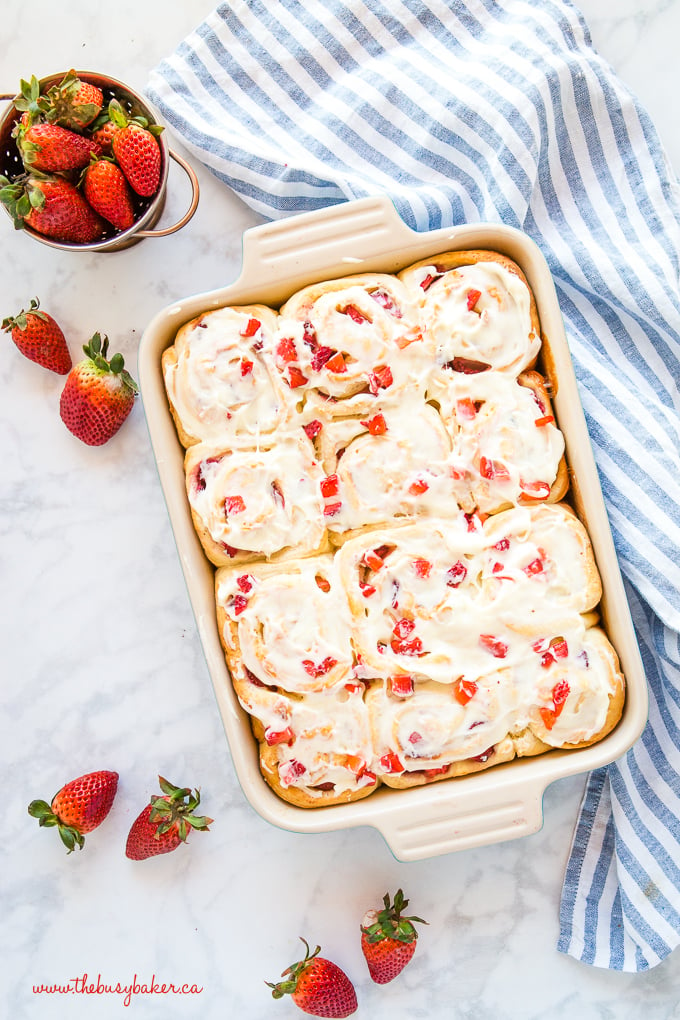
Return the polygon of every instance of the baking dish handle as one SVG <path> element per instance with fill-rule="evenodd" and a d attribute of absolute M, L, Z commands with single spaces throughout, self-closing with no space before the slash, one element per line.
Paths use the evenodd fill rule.
<path fill-rule="evenodd" d="M 412 811 L 384 815 L 377 825 L 397 860 L 407 862 L 492 844 L 536 833 L 543 826 L 543 798 L 546 782 L 499 782 L 502 776 L 496 775 L 493 783 L 463 787 L 454 785 L 454 791 L 447 789 L 438 797 L 437 783 L 430 787 L 430 798 L 414 799 Z M 417 790 L 422 794 L 422 787 Z"/>
<path fill-rule="evenodd" d="M 319 216 L 319 211 L 304 213 L 253 227 L 244 232 L 242 278 L 262 279 L 265 273 L 267 281 L 311 276 L 338 275 L 338 266 L 345 267 L 348 274 L 365 271 L 364 263 L 373 258 L 385 259 L 385 251 L 394 250 L 414 237 L 414 232 L 404 223 L 391 200 L 386 196 L 379 195 L 330 206 Z"/>

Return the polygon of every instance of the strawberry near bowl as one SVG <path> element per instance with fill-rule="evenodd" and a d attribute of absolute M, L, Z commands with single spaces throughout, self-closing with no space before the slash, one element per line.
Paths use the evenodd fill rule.
<path fill-rule="evenodd" d="M 21 90 L 17 95 L 1 94 L 0 100 L 10 103 L 0 118 L 0 203 L 17 226 L 36 240 L 55 248 L 72 251 L 107 252 L 122 250 L 148 237 L 166 236 L 180 230 L 193 216 L 199 200 L 199 184 L 192 166 L 168 147 L 162 128 L 149 104 L 127 85 L 109 76 L 93 72 L 72 70 L 21 83 Z M 190 179 L 191 197 L 188 209 L 174 224 L 156 228 L 165 204 L 170 160 L 176 161 Z M 110 134 L 119 134 L 127 127 L 128 144 L 112 151 Z M 145 168 L 144 146 L 148 146 L 153 177 L 145 180 Z"/>

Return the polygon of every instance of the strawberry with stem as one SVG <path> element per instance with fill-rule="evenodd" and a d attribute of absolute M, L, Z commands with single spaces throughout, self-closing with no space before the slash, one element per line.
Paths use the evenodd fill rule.
<path fill-rule="evenodd" d="M 126 856 L 133 860 L 142 860 L 173 851 L 182 843 L 187 841 L 187 836 L 191 830 L 208 831 L 213 819 L 205 816 L 199 816 L 194 813 L 200 802 L 200 791 L 177 787 L 159 775 L 159 783 L 163 796 L 154 796 L 134 821 L 129 832 L 126 844 Z"/>
<path fill-rule="evenodd" d="M 379 984 L 388 983 L 400 973 L 411 960 L 415 952 L 418 934 L 413 923 L 428 923 L 421 918 L 415 916 L 405 917 L 402 913 L 408 905 L 408 900 L 404 898 L 403 891 L 399 888 L 391 904 L 389 893 L 384 896 L 382 910 L 371 909 L 365 914 L 361 927 L 361 946 L 372 980 Z"/>
<path fill-rule="evenodd" d="M 39 299 L 33 298 L 27 311 L 23 309 L 16 315 L 7 317 L 2 321 L 2 329 L 10 334 L 19 351 L 30 360 L 50 370 L 65 376 L 72 368 L 72 360 L 63 331 L 54 318 L 39 308 Z"/>
<path fill-rule="evenodd" d="M 341 968 L 331 961 L 319 956 L 320 945 L 311 954 L 309 944 L 301 938 L 305 948 L 305 958 L 284 970 L 281 976 L 285 979 L 277 983 L 265 982 L 272 990 L 273 999 L 279 999 L 290 993 L 293 1002 L 304 1012 L 314 1016 L 333 1018 L 346 1018 L 356 1011 L 358 1003 L 355 989 L 350 979 Z"/>
<path fill-rule="evenodd" d="M 119 776 L 117 772 L 104 770 L 83 775 L 65 784 L 55 795 L 50 804 L 43 800 L 33 800 L 28 807 L 28 813 L 39 821 L 40 827 L 56 827 L 62 841 L 70 854 L 77 846 L 81 850 L 85 841 L 84 836 L 99 826 L 107 816 L 112 806 L 117 790 Z"/>
<path fill-rule="evenodd" d="M 111 140 L 113 154 L 133 190 L 142 197 L 149 197 L 155 194 L 160 184 L 161 166 L 161 150 L 156 137 L 164 130 L 160 125 L 151 124 L 145 127 L 133 118 L 128 117 L 119 101 L 113 99 L 109 105 L 110 120 L 121 129 L 113 134 Z"/>
<path fill-rule="evenodd" d="M 108 229 L 105 222 L 91 207 L 75 185 L 63 177 L 33 171 L 11 180 L 0 174 L 0 202 L 5 205 L 12 218 L 16 229 L 28 226 L 37 232 L 52 239 L 76 243 L 90 243 L 103 237 Z"/>
<path fill-rule="evenodd" d="M 131 411 L 139 387 L 124 367 L 124 357 L 118 353 L 108 359 L 108 337 L 95 333 L 83 349 L 86 356 L 71 369 L 60 398 L 60 417 L 70 432 L 87 445 L 99 446 L 109 441 L 119 430 Z"/>

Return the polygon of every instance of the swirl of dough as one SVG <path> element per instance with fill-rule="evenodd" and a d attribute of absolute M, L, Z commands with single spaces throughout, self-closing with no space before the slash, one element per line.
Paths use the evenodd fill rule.
<path fill-rule="evenodd" d="M 414 696 L 404 698 L 396 697 L 390 693 L 388 684 L 373 686 L 367 695 L 375 752 L 379 762 L 383 759 L 383 771 L 393 771 L 395 765 L 384 760 L 389 753 L 395 754 L 405 771 L 439 768 L 452 762 L 480 756 L 506 737 L 512 727 L 515 709 L 516 695 L 510 671 L 500 670 L 469 683 L 462 677 L 452 684 L 425 682 L 416 684 Z"/>
<path fill-rule="evenodd" d="M 564 438 L 543 400 L 539 400 L 534 386 L 523 385 L 496 372 L 489 372 L 475 378 L 466 397 L 457 400 L 454 421 L 449 423 L 453 435 L 452 470 L 468 480 L 472 501 L 483 513 L 494 513 L 505 506 L 518 504 L 527 498 L 562 498 L 564 484 L 556 492 L 554 485 L 559 476 L 565 448 Z M 561 482 L 567 478 L 565 470 L 561 476 Z"/>
<path fill-rule="evenodd" d="M 187 452 L 185 463 L 188 498 L 197 532 L 210 559 L 218 565 L 230 562 L 238 552 L 269 556 L 292 550 L 301 555 L 321 549 L 325 536 L 325 530 L 321 484 L 325 476 L 313 455 L 310 444 L 304 437 L 284 437 L 274 448 L 228 451 L 203 444 L 193 446 Z"/>
<path fill-rule="evenodd" d="M 276 313 L 266 307 L 258 306 L 226 307 L 205 313 L 180 328 L 172 346 L 163 353 L 162 361 L 165 384 L 171 408 L 183 445 L 188 446 L 198 441 L 226 441 L 231 445 L 243 441 L 252 441 L 279 428 L 290 414 L 285 391 L 267 359 L 266 353 L 277 322 Z"/>
<path fill-rule="evenodd" d="M 328 692 L 341 687 L 351 679 L 354 662 L 349 611 L 343 591 L 336 581 L 333 565 L 327 556 L 271 564 L 249 564 L 248 574 L 226 568 L 218 571 L 216 582 L 217 603 L 222 607 L 221 623 L 224 642 L 230 657 L 238 656 L 245 669 L 262 684 L 275 686 L 293 694 Z"/>
<path fill-rule="evenodd" d="M 489 253 L 477 253 L 478 258 L 468 263 L 456 255 L 445 254 L 428 263 L 419 263 L 399 274 L 420 297 L 420 313 L 424 342 L 430 347 L 436 367 L 455 373 L 478 373 L 491 369 L 515 376 L 534 363 L 541 344 L 539 328 L 531 293 L 522 275 L 510 261 Z"/>
<path fill-rule="evenodd" d="M 273 348 L 276 366 L 291 389 L 307 395 L 316 395 L 329 414 L 347 413 L 346 404 L 368 406 L 378 394 L 382 400 L 394 397 L 405 385 L 416 386 L 419 375 L 424 377 L 427 360 L 420 332 L 415 323 L 408 294 L 396 278 L 370 274 L 334 280 L 309 286 L 291 297 L 282 307 Z"/>

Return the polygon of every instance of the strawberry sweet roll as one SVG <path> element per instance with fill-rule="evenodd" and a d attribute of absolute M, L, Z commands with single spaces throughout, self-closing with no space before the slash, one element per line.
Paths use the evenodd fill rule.
<path fill-rule="evenodd" d="M 216 599 L 219 630 L 237 697 L 250 718 L 253 732 L 260 745 L 260 766 L 265 779 L 282 798 L 306 808 L 363 797 L 372 792 L 376 785 L 367 712 L 363 700 L 365 684 L 357 677 L 351 639 L 351 620 L 348 607 L 331 555 L 322 555 L 312 559 L 274 564 L 253 563 L 246 570 L 222 567 L 216 573 Z"/>
<path fill-rule="evenodd" d="M 548 614 L 553 617 L 588 614 L 598 606 L 602 595 L 602 585 L 589 536 L 582 523 L 568 505 L 562 503 L 515 508 L 487 518 L 484 524 L 485 546 L 480 578 L 485 600 L 492 605 L 499 618 L 505 621 L 512 629 L 534 633 Z"/>
<path fill-rule="evenodd" d="M 588 746 L 600 740 L 610 732 L 621 717 L 625 694 L 625 684 L 617 654 L 601 627 L 574 627 L 556 636 L 547 629 L 544 637 L 533 642 L 525 668 L 514 675 L 520 704 L 515 729 L 515 744 L 519 755 L 541 753 L 550 748 L 576 748 Z"/>
<path fill-rule="evenodd" d="M 198 444 L 189 448 L 185 456 L 186 488 L 194 526 L 208 558 L 217 566 L 246 561 L 256 557 L 277 558 L 286 555 L 306 555 L 318 552 L 326 545 L 322 486 L 325 476 L 306 437 L 285 436 L 274 446 L 268 448 L 226 450 L 221 446 Z"/>
<path fill-rule="evenodd" d="M 435 371 L 444 387 L 448 375 L 481 373 L 492 369 L 514 376 L 534 365 L 541 345 L 540 325 L 534 297 L 520 268 L 509 258 L 491 251 L 460 251 L 440 254 L 431 259 L 418 262 L 398 274 L 416 301 L 424 341 L 431 353 Z"/>
<path fill-rule="evenodd" d="M 327 526 L 333 540 L 364 527 L 406 521 L 426 514 L 439 517 L 457 513 L 459 506 L 459 490 L 463 486 L 454 480 L 450 469 L 451 441 L 436 410 L 416 397 L 407 394 L 398 406 L 380 406 L 367 417 L 342 418 L 325 424 L 319 436 L 318 451 L 329 480 L 327 484 L 334 488 L 334 498 L 327 506 Z"/>
<path fill-rule="evenodd" d="M 204 313 L 181 327 L 172 345 L 162 353 L 162 369 L 171 412 L 182 444 L 186 447 L 200 441 L 224 442 L 230 445 L 244 441 L 251 443 L 281 427 L 291 412 L 287 393 L 267 356 L 277 321 L 276 313 L 264 305 L 221 308 Z"/>
<path fill-rule="evenodd" d="M 419 685 L 415 694 L 409 697 L 395 695 L 389 685 L 373 684 L 366 696 L 376 760 L 376 773 L 386 786 L 402 788 L 481 770 L 513 758 L 516 752 L 509 733 L 516 713 L 516 692 L 507 669 L 488 674 L 472 685 L 461 678 L 454 683 L 446 684 L 426 682 Z"/>
<path fill-rule="evenodd" d="M 465 387 L 452 383 L 452 414 L 445 420 L 452 438 L 451 473 L 467 485 L 466 510 L 475 507 L 484 513 L 495 513 L 509 506 L 547 501 L 555 502 L 564 498 L 569 485 L 564 438 L 556 424 L 542 378 L 537 372 L 524 373 L 518 380 L 493 372 L 468 378 Z"/>
<path fill-rule="evenodd" d="M 423 389 L 427 365 L 427 356 L 407 292 L 395 276 L 364 274 L 311 285 L 293 295 L 281 308 L 273 350 L 276 367 L 299 405 L 314 407 L 324 417 L 355 413 L 370 413 L 377 401 L 396 400 L 406 387 Z"/>

